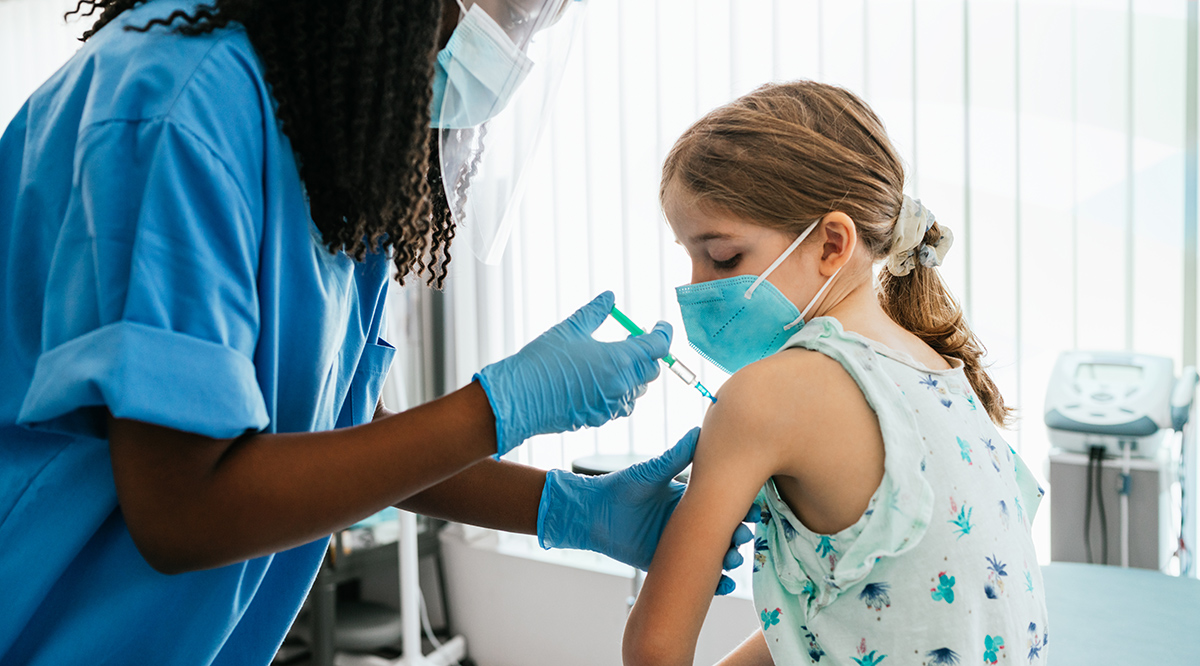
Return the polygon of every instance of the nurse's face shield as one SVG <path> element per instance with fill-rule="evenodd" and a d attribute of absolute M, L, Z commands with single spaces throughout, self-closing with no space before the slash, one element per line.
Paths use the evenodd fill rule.
<path fill-rule="evenodd" d="M 449 76 L 441 102 L 439 117 L 432 119 L 439 129 L 439 156 L 445 194 L 456 226 L 456 239 L 468 245 L 484 263 L 497 264 L 510 236 L 517 213 L 525 172 L 547 123 L 570 50 L 580 26 L 587 0 L 467 0 L 458 25 L 465 29 L 469 14 L 483 10 L 494 24 L 487 26 L 493 36 L 497 25 L 512 42 L 511 61 L 494 57 L 490 62 L 505 61 L 505 73 L 484 72 L 490 93 L 480 95 L 479 78 Z M 483 24 L 476 15 L 471 30 Z M 453 37 L 449 51 L 456 51 Z M 480 98 L 488 99 L 481 109 Z"/>

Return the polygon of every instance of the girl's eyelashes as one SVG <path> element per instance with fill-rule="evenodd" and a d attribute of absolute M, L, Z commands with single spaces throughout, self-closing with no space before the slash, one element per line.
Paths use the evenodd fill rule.
<path fill-rule="evenodd" d="M 739 262 L 742 255 L 736 254 L 728 259 L 719 261 L 714 259 L 712 263 L 714 267 L 719 270 L 729 270 L 735 268 Z"/>

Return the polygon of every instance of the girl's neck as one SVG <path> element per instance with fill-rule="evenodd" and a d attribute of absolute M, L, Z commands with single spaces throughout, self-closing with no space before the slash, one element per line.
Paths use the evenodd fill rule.
<path fill-rule="evenodd" d="M 917 336 L 895 322 L 883 309 L 871 279 L 861 281 L 846 292 L 838 295 L 837 300 L 831 300 L 829 306 L 818 308 L 817 316 L 828 316 L 837 319 L 845 330 L 856 333 L 892 349 L 906 353 L 928 368 L 938 370 L 951 368 L 950 364 Z"/>

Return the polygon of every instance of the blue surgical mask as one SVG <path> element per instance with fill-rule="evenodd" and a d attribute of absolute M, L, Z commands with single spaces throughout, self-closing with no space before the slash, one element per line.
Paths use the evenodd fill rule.
<path fill-rule="evenodd" d="M 431 126 L 443 129 L 458 129 L 478 126 L 494 117 L 507 106 L 516 90 L 528 75 L 533 63 L 491 16 L 475 3 L 469 10 L 464 9 L 464 16 L 456 27 L 446 47 L 440 51 L 436 59 L 431 108 Z"/>
<path fill-rule="evenodd" d="M 804 324 L 805 318 L 831 284 L 841 267 L 828 279 L 802 312 L 766 279 L 784 261 L 820 223 L 808 227 L 760 276 L 746 275 L 678 287 L 676 291 L 689 343 L 704 357 L 726 372 L 732 374 L 749 364 L 767 357 L 779 350 Z"/>

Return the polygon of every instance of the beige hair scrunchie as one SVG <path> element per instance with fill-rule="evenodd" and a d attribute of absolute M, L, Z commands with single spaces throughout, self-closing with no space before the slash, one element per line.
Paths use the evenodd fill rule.
<path fill-rule="evenodd" d="M 953 234 L 946 226 L 938 225 L 942 236 L 936 244 L 930 245 L 922 243 L 924 236 L 936 221 L 934 215 L 918 201 L 905 195 L 900 214 L 895 224 L 891 249 L 887 258 L 887 270 L 893 275 L 898 277 L 907 275 L 915 268 L 917 260 L 926 267 L 934 268 L 941 265 L 944 258 L 953 243 Z"/>

